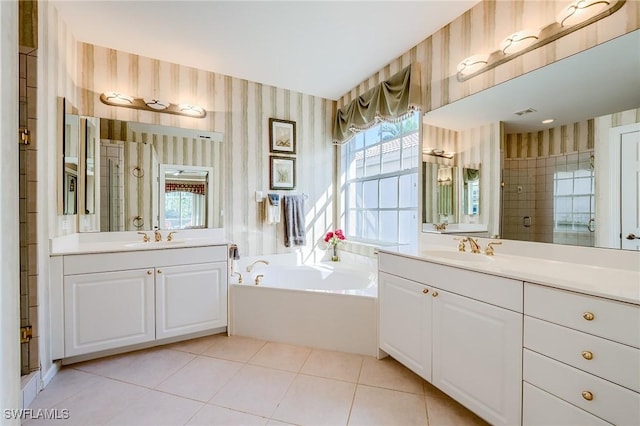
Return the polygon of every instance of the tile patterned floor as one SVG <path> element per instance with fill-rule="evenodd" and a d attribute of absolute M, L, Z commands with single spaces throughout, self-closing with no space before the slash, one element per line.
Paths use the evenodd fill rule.
<path fill-rule="evenodd" d="M 391 358 L 380 360 L 370 357 L 307 348 L 234 336 L 217 335 L 72 365 L 63 368 L 37 397 L 30 409 L 69 409 L 69 418 L 65 420 L 28 419 L 25 425 L 195 425 L 391 425 L 482 425 L 486 423 Z"/>

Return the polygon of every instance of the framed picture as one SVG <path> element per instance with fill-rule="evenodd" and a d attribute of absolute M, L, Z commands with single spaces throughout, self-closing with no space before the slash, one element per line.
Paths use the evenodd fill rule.
<path fill-rule="evenodd" d="M 270 152 L 275 153 L 296 154 L 296 123 L 293 121 L 281 120 L 273 118 L 269 118 L 269 132 Z"/>
<path fill-rule="evenodd" d="M 295 177 L 296 173 L 295 158 L 288 157 L 270 156 L 270 189 L 273 190 L 279 190 L 277 189 L 288 190 L 295 189 Z"/>

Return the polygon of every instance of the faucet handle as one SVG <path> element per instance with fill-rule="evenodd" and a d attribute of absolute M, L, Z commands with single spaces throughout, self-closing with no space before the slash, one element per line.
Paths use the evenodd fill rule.
<path fill-rule="evenodd" d="M 494 255 L 494 251 L 493 246 L 496 245 L 500 245 L 503 243 L 500 241 L 495 241 L 488 243 L 486 248 L 485 250 L 485 254 L 488 256 L 492 256 Z"/>
<path fill-rule="evenodd" d="M 178 232 L 176 231 L 172 231 L 168 234 L 167 239 L 167 241 L 172 241 L 173 239 L 173 235 Z"/>
<path fill-rule="evenodd" d="M 137 232 L 137 234 L 143 235 L 143 242 L 149 242 L 150 240 L 150 238 L 146 232 Z"/>
<path fill-rule="evenodd" d="M 459 241 L 458 246 L 458 251 L 461 252 L 465 252 L 465 244 L 468 240 L 466 237 L 462 238 L 456 237 L 453 239 Z"/>

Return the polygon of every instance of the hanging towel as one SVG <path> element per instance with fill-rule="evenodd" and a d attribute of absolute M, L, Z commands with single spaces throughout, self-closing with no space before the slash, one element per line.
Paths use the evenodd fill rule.
<path fill-rule="evenodd" d="M 281 219 L 280 194 L 268 194 L 267 198 L 264 202 L 265 210 L 265 223 L 272 224 L 279 223 Z"/>
<path fill-rule="evenodd" d="M 306 235 L 304 213 L 304 199 L 302 195 L 287 195 L 283 197 L 284 217 L 285 241 L 285 246 L 289 247 L 293 245 L 306 245 Z"/>

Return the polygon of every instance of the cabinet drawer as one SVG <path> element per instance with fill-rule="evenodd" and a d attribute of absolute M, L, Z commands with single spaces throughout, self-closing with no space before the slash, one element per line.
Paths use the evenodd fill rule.
<path fill-rule="evenodd" d="M 533 318 L 525 316 L 524 346 L 527 348 L 621 385 L 640 393 L 640 350 L 635 348 Z"/>
<path fill-rule="evenodd" d="M 550 425 L 561 426 L 573 426 L 577 425 L 588 426 L 594 426 L 609 425 L 611 424 L 542 390 L 525 382 L 523 385 L 523 426 L 546 426 Z"/>
<path fill-rule="evenodd" d="M 640 306 L 576 293 L 533 284 L 525 283 L 524 311 L 526 315 L 541 319 L 635 347 L 640 349 Z"/>
<path fill-rule="evenodd" d="M 611 423 L 622 425 L 635 425 L 640 424 L 640 394 L 551 359 L 526 349 L 524 349 L 524 380 L 529 383 L 550 393 Z"/>
<path fill-rule="evenodd" d="M 516 280 L 439 264 L 387 253 L 379 253 L 379 270 L 437 288 L 518 312 L 522 312 L 523 283 Z"/>
<path fill-rule="evenodd" d="M 171 266 L 222 261 L 227 261 L 227 246 L 215 246 L 193 247 L 170 249 L 145 250 L 130 252 L 120 252 L 74 255 L 64 256 L 64 275 L 68 275 L 123 270 L 161 266 L 165 267 Z"/>

